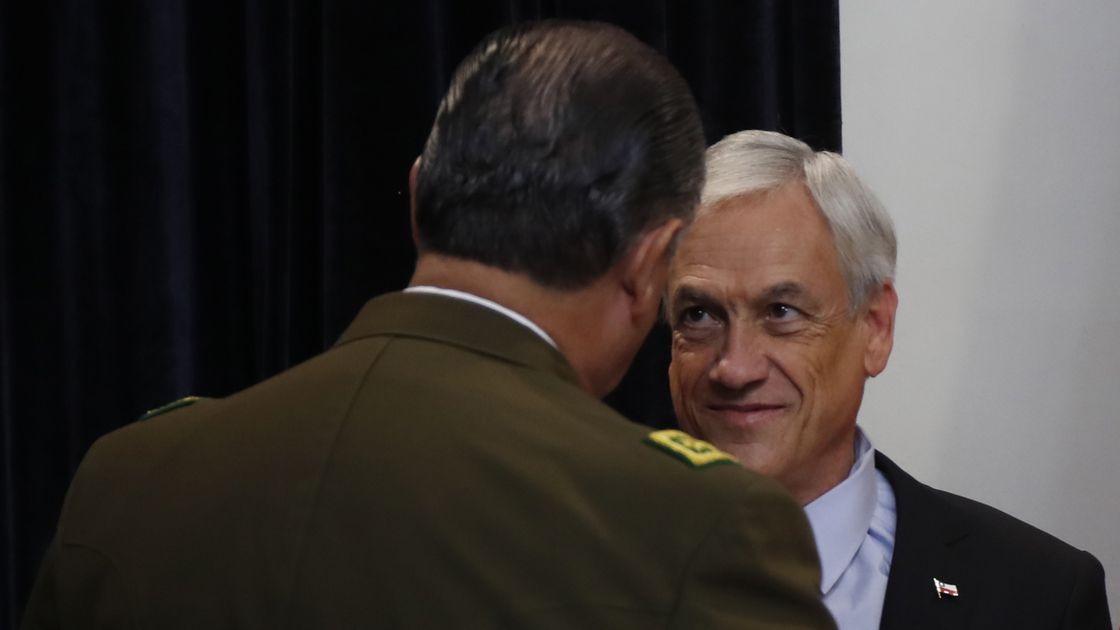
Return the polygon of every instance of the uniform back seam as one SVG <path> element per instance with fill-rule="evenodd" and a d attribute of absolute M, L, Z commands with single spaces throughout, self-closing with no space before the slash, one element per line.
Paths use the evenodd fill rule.
<path fill-rule="evenodd" d="M 339 436 L 350 417 L 357 399 L 368 383 L 370 374 L 374 369 L 387 349 L 394 341 L 391 337 L 373 356 L 352 394 L 331 438 L 330 446 L 322 463 L 315 492 L 307 512 L 299 540 L 299 549 L 296 553 L 291 581 L 287 591 L 287 607 L 284 612 L 284 626 L 291 629 L 291 608 L 294 604 L 296 583 L 302 569 L 308 543 L 309 530 L 320 500 L 327 470 L 333 460 Z"/>

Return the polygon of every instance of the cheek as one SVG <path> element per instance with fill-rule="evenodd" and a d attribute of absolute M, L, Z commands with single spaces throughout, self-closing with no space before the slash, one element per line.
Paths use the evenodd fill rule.
<path fill-rule="evenodd" d="M 863 374 L 859 355 L 853 349 L 856 345 L 852 339 L 830 338 L 812 347 L 802 348 L 796 363 L 797 367 L 790 376 L 805 405 L 804 413 L 810 418 L 807 422 L 816 430 L 827 430 L 823 423 L 845 417 L 849 413 L 850 399 L 854 392 L 860 391 Z"/>
<path fill-rule="evenodd" d="M 679 395 L 680 388 L 678 384 L 679 380 L 678 360 L 674 357 L 671 362 L 668 371 L 668 378 L 672 397 L 675 405 Z"/>
<path fill-rule="evenodd" d="M 797 399 L 803 401 L 811 401 L 823 381 L 822 376 L 823 371 L 821 358 L 812 346 L 798 343 L 788 343 L 772 349 L 769 353 L 771 360 L 777 371 L 781 373 L 785 386 L 793 390 L 791 394 Z"/>
<path fill-rule="evenodd" d="M 862 382 L 865 372 L 863 365 L 863 360 L 865 344 L 859 336 L 854 334 L 829 345 L 828 352 L 822 358 L 822 364 L 820 368 L 827 376 L 830 383 L 842 393 L 850 390 L 854 384 Z"/>
<path fill-rule="evenodd" d="M 675 352 L 669 367 L 669 381 L 671 393 L 675 408 L 679 411 L 684 406 L 685 400 L 684 395 L 689 394 L 689 380 L 688 376 L 691 372 L 688 368 L 688 363 L 687 358 Z"/>
<path fill-rule="evenodd" d="M 675 341 L 672 353 L 672 358 L 669 369 L 669 379 L 672 388 L 682 393 L 690 393 L 704 375 L 707 357 L 707 353 L 702 346 Z"/>
<path fill-rule="evenodd" d="M 705 358 L 703 352 L 683 349 L 681 345 L 675 342 L 670 365 L 668 371 L 668 377 L 673 405 L 679 422 L 686 424 L 692 423 L 694 414 L 689 410 L 694 410 L 700 402 L 702 386 L 706 369 L 704 365 Z"/>
<path fill-rule="evenodd" d="M 824 331 L 819 335 L 794 348 L 806 379 L 812 379 L 813 384 L 825 386 L 847 367 L 854 343 L 854 336 L 847 328 Z"/>
<path fill-rule="evenodd" d="M 673 408 L 678 426 L 687 432 L 695 435 L 697 430 L 696 424 L 686 402 L 685 394 L 689 391 L 682 380 L 681 367 L 681 361 L 675 353 L 668 371 L 670 391 Z"/>

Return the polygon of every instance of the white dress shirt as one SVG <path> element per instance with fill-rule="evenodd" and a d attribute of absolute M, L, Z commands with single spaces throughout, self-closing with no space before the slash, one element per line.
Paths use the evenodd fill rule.
<path fill-rule="evenodd" d="M 876 630 L 879 626 L 895 539 L 896 519 L 895 497 L 889 484 L 875 466 L 873 448 L 861 429 L 857 427 L 855 463 L 846 479 L 805 507 L 821 558 L 824 602 L 836 621 L 840 630 Z"/>
<path fill-rule="evenodd" d="M 467 292 L 431 286 L 413 286 L 403 290 L 407 293 L 419 293 L 434 294 L 470 302 L 493 310 L 506 316 L 529 329 L 539 336 L 553 347 L 557 348 L 556 344 L 548 334 L 536 324 L 523 315 L 498 303 Z"/>

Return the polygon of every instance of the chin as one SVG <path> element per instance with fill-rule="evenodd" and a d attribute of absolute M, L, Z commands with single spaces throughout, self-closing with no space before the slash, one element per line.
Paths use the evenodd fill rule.
<path fill-rule="evenodd" d="M 757 444 L 721 444 L 717 442 L 712 442 L 719 448 L 735 456 L 741 466 L 749 470 L 771 477 L 777 477 L 781 471 L 779 466 L 775 463 L 769 452 L 759 449 Z"/>

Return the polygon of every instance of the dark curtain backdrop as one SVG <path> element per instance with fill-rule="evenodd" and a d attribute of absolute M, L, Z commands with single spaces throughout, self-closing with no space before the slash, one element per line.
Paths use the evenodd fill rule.
<path fill-rule="evenodd" d="M 800 137 L 818 148 L 840 149 L 838 1 L 532 1 L 340 0 L 114 1 L 0 2 L 0 419 L 2 423 L 3 547 L 1 626 L 14 625 L 50 536 L 69 480 L 91 441 L 151 408 L 185 395 L 225 396 L 328 347 L 368 297 L 405 286 L 414 262 L 407 217 L 407 171 L 425 139 L 440 97 L 458 60 L 487 32 L 505 23 L 551 16 L 600 19 L 618 23 L 666 54 L 681 69 L 701 105 L 709 142 L 741 128 L 772 128 Z M 668 332 L 656 329 L 611 404 L 635 419 L 656 426 L 673 424 L 667 389 Z"/>

